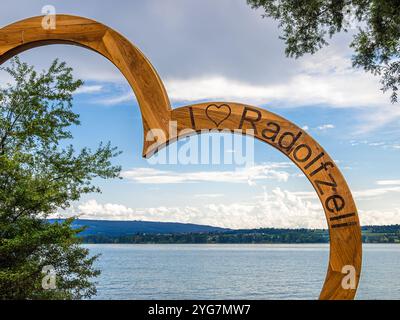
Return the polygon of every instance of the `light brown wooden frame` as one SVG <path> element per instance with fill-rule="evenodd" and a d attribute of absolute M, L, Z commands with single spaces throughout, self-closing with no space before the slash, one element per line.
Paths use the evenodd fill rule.
<path fill-rule="evenodd" d="M 196 132 L 206 129 L 228 130 L 252 135 L 256 138 L 269 144 L 281 151 L 296 164 L 313 185 L 324 208 L 330 235 L 330 256 L 326 278 L 319 299 L 353 299 L 356 293 L 361 271 L 362 250 L 360 225 L 356 206 L 346 182 L 338 168 L 323 148 L 304 131 L 289 121 L 264 109 L 236 103 L 220 102 L 209 102 L 172 109 L 164 85 L 153 67 L 141 51 L 119 33 L 100 23 L 85 18 L 67 15 L 56 15 L 56 29 L 45 30 L 42 26 L 42 16 L 26 19 L 7 26 L 0 30 L 0 64 L 15 55 L 29 49 L 50 44 L 71 44 L 87 48 L 99 53 L 111 61 L 122 73 L 130 84 L 136 95 L 141 111 L 145 136 L 153 129 L 162 129 L 166 134 L 164 139 L 158 140 L 156 144 L 144 140 L 143 156 L 149 157 L 160 148 L 182 136 L 187 135 L 186 129 L 191 129 Z M 343 287 L 342 282 L 346 274 L 342 273 L 344 266 L 353 266 L 356 274 L 356 286 L 350 289 Z M 172 135 L 167 132 L 170 121 L 176 121 L 178 132 Z"/>

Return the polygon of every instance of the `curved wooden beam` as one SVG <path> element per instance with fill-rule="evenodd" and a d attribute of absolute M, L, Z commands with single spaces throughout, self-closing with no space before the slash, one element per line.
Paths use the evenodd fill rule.
<path fill-rule="evenodd" d="M 134 91 L 140 107 L 145 131 L 149 128 L 150 124 L 158 128 L 167 129 L 171 108 L 167 93 L 161 80 L 154 68 L 142 52 L 124 37 L 112 29 L 98 22 L 86 18 L 68 15 L 56 15 L 56 28 L 45 30 L 42 26 L 43 16 L 29 18 L 12 24 L 0 29 L 0 65 L 16 54 L 32 48 L 53 44 L 71 44 L 87 48 L 101 54 L 113 63 L 123 74 Z"/>
<path fill-rule="evenodd" d="M 253 136 L 277 149 L 290 159 L 303 173 L 312 184 L 323 206 L 329 229 L 330 239 L 330 255 L 327 276 L 320 295 L 320 299 L 353 299 L 355 296 L 361 272 L 362 254 L 362 245 L 361 230 L 356 206 L 349 188 L 343 176 L 333 160 L 328 154 L 308 133 L 289 121 L 264 109 L 247 105 L 231 102 L 208 102 L 183 107 L 172 110 L 172 121 L 176 122 L 177 134 L 173 136 L 169 136 L 167 140 L 172 141 L 191 134 L 191 132 L 200 132 L 204 130 L 212 130 L 229 131 Z M 342 283 L 346 274 L 352 268 L 355 273 L 355 286 L 350 288 Z"/>
<path fill-rule="evenodd" d="M 20 52 L 36 47 L 51 44 L 72 44 L 88 48 L 101 54 L 117 66 L 127 79 L 135 93 L 141 110 L 145 135 L 143 154 L 146 158 L 166 145 L 180 137 L 210 129 L 227 130 L 252 136 L 278 149 L 296 164 L 312 184 L 323 206 L 330 233 L 330 256 L 326 278 L 319 299 L 353 299 L 356 293 L 361 271 L 362 248 L 361 241 L 361 230 L 356 206 L 346 182 L 339 169 L 323 148 L 304 131 L 289 121 L 264 109 L 231 102 L 211 102 L 192 105 L 171 110 L 169 100 L 161 79 L 145 56 L 125 38 L 115 31 L 95 21 L 79 17 L 64 15 L 56 15 L 57 29 L 44 30 L 41 25 L 43 17 L 36 17 L 17 22 L 0 30 L 0 64 Z M 345 284 L 345 277 L 350 277 L 354 269 L 354 283 Z M 175 124 L 176 131 L 168 131 L 171 122 Z M 162 135 L 156 135 L 161 131 Z"/>

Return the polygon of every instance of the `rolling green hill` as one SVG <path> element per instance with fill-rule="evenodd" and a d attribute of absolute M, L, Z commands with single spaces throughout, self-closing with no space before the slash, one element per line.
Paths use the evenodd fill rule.
<path fill-rule="evenodd" d="M 84 243 L 134 243 L 139 244 L 154 243 L 239 243 L 247 244 L 249 243 L 329 243 L 329 235 L 327 230 L 319 229 L 278 229 L 274 228 L 252 229 L 234 230 L 215 227 L 191 224 L 137 221 L 110 221 L 88 220 L 77 220 L 73 223 L 76 227 L 87 226 L 87 229 L 81 233 Z M 366 226 L 362 227 L 362 237 L 364 243 L 400 243 L 400 225 L 391 225 L 389 226 Z"/>

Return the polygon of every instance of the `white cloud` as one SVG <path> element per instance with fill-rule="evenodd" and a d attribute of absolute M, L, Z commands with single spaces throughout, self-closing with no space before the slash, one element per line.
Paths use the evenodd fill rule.
<path fill-rule="evenodd" d="M 120 95 L 103 98 L 100 100 L 95 101 L 103 105 L 111 106 L 116 105 L 127 102 L 131 101 L 132 102 L 136 101 L 136 97 L 134 95 L 133 91 L 129 92 L 127 92 Z"/>
<path fill-rule="evenodd" d="M 114 204 L 108 203 L 103 205 L 96 202 L 96 200 L 90 200 L 85 203 L 78 206 L 79 211 L 82 215 L 87 216 L 92 216 L 94 217 L 98 215 L 107 217 L 108 215 L 112 219 L 115 215 L 128 216 L 134 214 L 134 210 L 125 206 L 118 204 Z"/>
<path fill-rule="evenodd" d="M 151 168 L 136 168 L 122 172 L 122 177 L 138 183 L 149 184 L 164 184 L 185 183 L 212 182 L 235 183 L 245 183 L 254 184 L 256 181 L 261 180 L 274 179 L 280 181 L 287 181 L 290 175 L 288 172 L 276 169 L 283 168 L 288 168 L 291 164 L 281 163 L 277 163 L 273 164 L 267 164 L 257 165 L 250 167 L 246 167 L 230 171 L 211 171 L 189 172 L 180 172 L 159 170 Z"/>
<path fill-rule="evenodd" d="M 392 185 L 400 185 L 400 180 L 380 180 L 376 182 L 378 183 L 376 184 L 385 186 Z"/>
<path fill-rule="evenodd" d="M 389 211 L 371 210 L 359 210 L 359 216 L 361 225 L 387 225 L 400 224 L 400 208 L 395 208 Z"/>
<path fill-rule="evenodd" d="M 322 125 L 317 127 L 317 129 L 322 131 L 324 130 L 333 129 L 336 127 L 332 124 L 324 124 Z"/>
<path fill-rule="evenodd" d="M 385 142 L 372 142 L 367 145 L 375 147 L 381 146 L 384 146 L 385 144 Z"/>
<path fill-rule="evenodd" d="M 367 189 L 357 190 L 352 191 L 352 194 L 356 200 L 370 200 L 380 198 L 390 193 L 400 193 L 400 180 L 383 180 L 376 183 L 383 186 L 387 186 L 389 187 L 384 187 Z M 311 200 L 318 201 L 317 194 L 313 191 L 301 191 L 297 192 L 293 192 L 293 194 L 304 200 Z"/>
<path fill-rule="evenodd" d="M 311 200 L 318 201 L 318 197 L 315 191 L 295 191 L 297 192 L 292 192 L 294 195 L 304 200 Z"/>
<path fill-rule="evenodd" d="M 83 204 L 78 206 L 78 214 L 81 219 L 132 220 L 192 223 L 232 228 L 258 228 L 262 227 L 295 228 L 303 227 L 312 228 L 321 228 L 326 227 L 324 215 L 320 204 L 315 204 L 309 201 L 305 201 L 290 192 L 277 188 L 268 193 L 265 191 L 262 198 L 254 202 L 241 202 L 225 204 L 208 204 L 196 207 L 194 206 L 168 207 L 162 206 L 154 208 L 142 208 L 134 209 L 118 204 L 100 204 L 95 200 L 90 200 Z"/>
<path fill-rule="evenodd" d="M 400 192 L 400 186 L 398 187 L 378 188 L 372 189 L 368 189 L 356 191 L 353 192 L 354 197 L 358 200 L 367 200 L 374 199 L 381 196 L 385 195 L 391 192 Z"/>
<path fill-rule="evenodd" d="M 225 196 L 222 194 L 217 194 L 213 193 L 215 194 L 197 194 L 193 196 L 196 198 L 219 198 Z"/>
<path fill-rule="evenodd" d="M 82 94 L 97 93 L 102 91 L 103 89 L 103 85 L 85 85 L 79 88 L 75 91 L 75 94 Z"/>
<path fill-rule="evenodd" d="M 362 135 L 370 132 L 380 128 L 393 122 L 400 118 L 400 108 L 395 105 L 386 105 L 384 104 L 380 106 L 379 105 L 375 108 L 366 113 L 361 114 L 359 118 L 363 121 L 363 125 L 359 126 L 354 134 Z"/>
<path fill-rule="evenodd" d="M 299 71 L 281 83 L 269 84 L 251 84 L 244 81 L 234 80 L 221 75 L 208 76 L 186 79 L 170 78 L 165 81 L 171 100 L 182 101 L 215 100 L 237 100 L 243 102 L 261 104 L 275 104 L 287 106 L 294 106 L 323 105 L 337 108 L 346 107 L 368 107 L 388 105 L 388 97 L 379 92 L 379 84 L 377 78 L 364 72 L 352 68 L 348 57 L 344 57 L 332 50 L 299 60 L 302 67 Z"/>
<path fill-rule="evenodd" d="M 365 200 L 376 199 L 377 197 L 381 197 L 389 193 L 399 193 L 400 191 L 400 180 L 377 180 L 376 184 L 383 187 L 377 188 L 368 189 L 356 191 L 352 192 L 356 199 L 361 200 Z"/>
<path fill-rule="evenodd" d="M 218 203 L 213 203 L 197 206 L 164 206 L 145 208 L 130 208 L 124 205 L 111 203 L 101 204 L 94 200 L 90 200 L 78 206 L 76 210 L 70 209 L 82 219 L 115 220 L 131 220 L 191 223 L 216 226 L 236 229 L 269 227 L 282 228 L 327 228 L 324 212 L 321 205 L 317 200 L 315 192 L 293 192 L 276 188 L 269 192 L 265 192 L 260 196 L 254 197 L 252 202 L 235 202 L 226 204 Z M 389 211 L 371 210 L 359 210 L 360 221 L 362 225 L 381 225 L 400 224 L 400 207 Z M 62 217 L 71 216 L 67 211 L 57 216 Z"/>
<path fill-rule="evenodd" d="M 387 150 L 387 149 L 391 150 L 396 150 L 400 149 L 400 144 L 399 146 L 396 142 L 390 141 L 377 141 L 359 140 L 350 140 L 349 142 L 351 146 L 360 146 L 360 145 L 373 147 L 375 148 L 379 148 Z"/>

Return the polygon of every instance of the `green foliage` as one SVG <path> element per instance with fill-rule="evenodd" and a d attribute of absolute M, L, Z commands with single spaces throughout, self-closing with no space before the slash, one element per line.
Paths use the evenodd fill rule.
<path fill-rule="evenodd" d="M 91 266 L 97 257 L 90 257 L 88 251 L 79 245 L 80 241 L 76 234 L 82 230 L 74 230 L 71 226 L 72 220 L 51 224 L 45 218 L 61 209 L 66 209 L 83 194 L 101 191 L 92 183 L 95 178 L 114 178 L 119 176 L 120 167 L 112 165 L 111 159 L 120 153 L 109 144 L 100 144 L 97 150 L 91 151 L 88 147 L 76 152 L 72 145 L 61 147 L 61 141 L 73 138 L 69 128 L 73 125 L 80 125 L 79 116 L 72 111 L 73 92 L 82 85 L 82 81 L 73 79 L 71 68 L 55 60 L 48 70 L 39 73 L 15 57 L 10 66 L 4 69 L 13 79 L 13 83 L 0 90 L 0 299 L 80 299 L 95 294 L 96 290 L 90 279 L 100 273 Z M 43 277 L 42 268 L 47 265 L 53 266 L 56 272 L 56 290 L 43 290 L 41 285 Z"/>
<path fill-rule="evenodd" d="M 268 228 L 264 229 L 244 230 L 236 230 L 221 232 L 184 233 L 154 234 L 142 233 L 130 235 L 116 236 L 112 236 L 103 234 L 83 236 L 85 243 L 122 243 L 145 244 L 182 244 L 186 243 L 195 244 L 206 243 L 210 244 L 217 243 L 243 244 L 260 243 L 325 243 L 329 242 L 329 235 L 327 230 L 288 229 L 281 229 Z"/>
<path fill-rule="evenodd" d="M 392 92 L 391 99 L 393 103 L 397 101 L 397 94 L 400 81 L 400 1 L 396 0 L 246 0 L 254 8 L 263 8 L 265 12 L 264 17 L 270 17 L 279 21 L 279 26 L 283 31 L 282 39 L 286 42 L 286 55 L 297 58 L 306 53 L 314 53 L 324 46 L 328 45 L 328 39 L 338 32 L 347 32 L 352 28 L 357 29 L 350 46 L 354 49 L 355 53 L 352 58 L 354 67 L 360 67 L 369 72 L 381 76 L 382 90 Z"/>
<path fill-rule="evenodd" d="M 99 274 L 98 270 L 93 269 L 92 265 L 97 256 L 89 257 L 89 251 L 80 246 L 81 241 L 76 236 L 79 231 L 71 228 L 71 219 L 59 224 L 51 224 L 43 220 L 28 218 L 20 218 L 15 223 L 1 226 L 2 231 L 7 230 L 7 237 L 3 239 L 0 248 L 0 295 L 2 299 L 74 299 L 87 298 L 96 293 L 96 289 L 89 279 Z M 43 290 L 42 281 L 45 275 L 42 273 L 43 267 L 51 265 L 54 269 L 56 276 L 56 290 Z"/>

